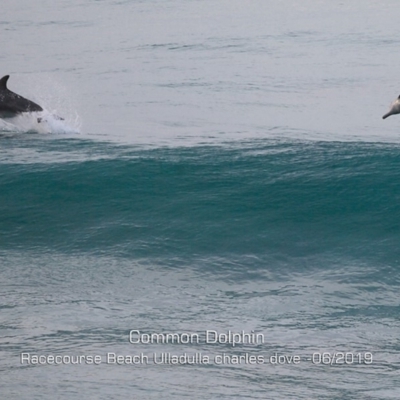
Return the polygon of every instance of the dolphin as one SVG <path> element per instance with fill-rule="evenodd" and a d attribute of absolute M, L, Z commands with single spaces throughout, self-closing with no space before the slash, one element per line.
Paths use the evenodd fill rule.
<path fill-rule="evenodd" d="M 43 108 L 37 104 L 11 91 L 7 87 L 7 82 L 9 78 L 9 74 L 0 79 L 0 118 L 11 118 L 25 112 L 32 112 L 43 111 Z"/>
<path fill-rule="evenodd" d="M 400 94 L 397 99 L 391 104 L 391 108 L 390 109 L 382 118 L 384 119 L 390 116 L 391 115 L 399 114 L 400 112 Z"/>

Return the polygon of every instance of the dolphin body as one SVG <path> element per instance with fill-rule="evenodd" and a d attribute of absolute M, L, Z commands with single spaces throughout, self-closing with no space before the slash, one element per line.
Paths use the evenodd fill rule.
<path fill-rule="evenodd" d="M 25 112 L 32 112 L 43 111 L 43 108 L 37 104 L 11 91 L 7 87 L 7 82 L 9 78 L 9 74 L 0 79 L 0 118 L 11 118 Z"/>
<path fill-rule="evenodd" d="M 390 109 L 382 118 L 384 119 L 392 115 L 399 114 L 400 112 L 400 94 L 399 97 L 391 104 L 391 108 Z"/>

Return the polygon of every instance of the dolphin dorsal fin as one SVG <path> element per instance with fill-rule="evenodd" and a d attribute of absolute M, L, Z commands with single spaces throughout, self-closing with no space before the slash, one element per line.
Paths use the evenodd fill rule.
<path fill-rule="evenodd" d="M 0 90 L 4 90 L 7 89 L 7 82 L 9 78 L 9 75 L 7 75 L 3 77 L 0 80 Z"/>
<path fill-rule="evenodd" d="M 9 78 L 9 75 L 7 75 L 3 77 L 0 80 L 0 90 L 4 90 L 7 89 L 7 82 Z"/>

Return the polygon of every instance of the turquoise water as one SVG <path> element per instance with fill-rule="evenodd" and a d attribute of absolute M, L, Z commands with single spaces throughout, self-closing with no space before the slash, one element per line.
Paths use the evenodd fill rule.
<path fill-rule="evenodd" d="M 399 27 L 395 3 L 367 1 L 364 7 L 329 2 L 290 2 L 290 6 L 268 2 L 195 2 L 121 1 L 85 2 L 77 0 L 57 7 L 45 1 L 40 10 L 27 3 L 25 8 L 9 3 L 0 20 L 4 50 L 1 64 L 10 77 L 10 88 L 64 117 L 66 126 L 52 125 L 48 134 L 25 121 L 0 124 L 0 397 L 10 399 L 138 399 L 270 399 L 398 399 L 399 340 L 400 156 L 398 118 L 381 119 L 391 99 L 398 95 L 395 85 Z M 261 334 L 263 341 L 232 344 L 222 336 L 213 344 L 205 332 Z M 193 341 L 146 343 L 146 336 L 195 334 Z M 145 335 L 141 343 L 130 343 L 130 331 Z M 142 357 L 135 366 L 127 362 L 133 356 Z M 122 357 L 119 365 L 113 361 L 112 353 Z M 50 357 L 64 357 L 56 366 Z M 98 364 L 87 361 L 98 356 Z"/>
<path fill-rule="evenodd" d="M 1 242 L 5 249 L 40 249 L 44 252 L 54 248 L 63 252 L 99 252 L 137 258 L 176 258 L 189 261 L 194 257 L 238 257 L 247 255 L 270 258 L 271 266 L 280 265 L 293 257 L 299 259 L 318 256 L 318 264 L 329 255 L 341 260 L 348 257 L 374 264 L 396 263 L 399 252 L 395 245 L 398 241 L 399 161 L 399 145 L 263 140 L 239 143 L 229 146 L 206 146 L 146 149 L 73 139 L 61 140 L 14 140 L 3 141 L 2 151 L 20 154 L 2 162 L 1 189 L 1 208 L 2 220 Z M 27 151 L 32 152 L 29 161 L 18 160 Z M 53 162 L 38 162 L 47 156 Z"/>

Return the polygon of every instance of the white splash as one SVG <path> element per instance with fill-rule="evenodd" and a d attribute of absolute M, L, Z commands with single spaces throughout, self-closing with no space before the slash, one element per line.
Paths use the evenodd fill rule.
<path fill-rule="evenodd" d="M 0 119 L 0 132 L 15 133 L 61 134 L 79 134 L 81 131 L 81 120 L 76 110 L 77 108 L 73 101 L 73 97 L 63 85 L 49 76 L 44 76 L 39 79 L 23 81 L 23 75 L 20 80 L 24 90 L 24 96 L 40 104 L 43 109 L 41 112 L 22 113 L 12 118 Z"/>
<path fill-rule="evenodd" d="M 57 113 L 50 112 L 46 110 L 41 111 L 43 112 L 25 113 L 20 114 L 15 117 L 6 119 L 7 120 L 0 119 L 0 131 L 9 132 L 28 133 L 51 134 L 79 134 L 81 122 L 79 116 L 75 114 L 74 118 L 68 120 L 58 116 Z"/>

